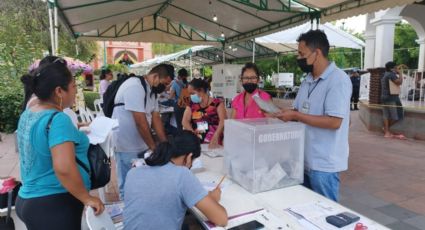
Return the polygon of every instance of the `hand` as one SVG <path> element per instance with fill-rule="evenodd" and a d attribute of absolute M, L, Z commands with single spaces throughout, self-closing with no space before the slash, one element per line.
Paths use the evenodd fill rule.
<path fill-rule="evenodd" d="M 221 198 L 221 190 L 218 186 L 218 188 L 216 188 L 213 190 L 209 192 L 209 195 L 217 202 L 219 202 Z"/>
<path fill-rule="evenodd" d="M 278 115 L 277 113 L 277 118 L 278 118 L 286 122 L 291 121 L 297 120 L 298 114 L 299 112 L 291 110 L 282 110 Z"/>
<path fill-rule="evenodd" d="M 214 135 L 208 146 L 209 149 L 213 149 L 218 148 L 220 147 L 219 143 L 219 139 L 218 135 Z"/>
<path fill-rule="evenodd" d="M 93 208 L 96 216 L 101 214 L 104 210 L 105 209 L 104 205 L 101 200 L 97 197 L 91 196 L 89 196 L 87 200 L 84 203 L 85 206 L 88 206 Z"/>

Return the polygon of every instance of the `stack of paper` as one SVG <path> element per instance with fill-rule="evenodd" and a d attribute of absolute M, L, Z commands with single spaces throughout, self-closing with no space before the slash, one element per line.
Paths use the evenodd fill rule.
<path fill-rule="evenodd" d="M 89 131 L 88 135 L 87 135 L 91 144 L 97 144 L 105 142 L 106 139 L 109 134 L 113 129 L 118 127 L 118 120 L 109 118 L 104 116 L 97 116 L 91 123 L 89 127 Z"/>

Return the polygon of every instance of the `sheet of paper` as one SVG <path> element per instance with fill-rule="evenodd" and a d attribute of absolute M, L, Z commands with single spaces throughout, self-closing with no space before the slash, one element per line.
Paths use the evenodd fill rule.
<path fill-rule="evenodd" d="M 103 143 L 106 139 L 109 134 L 112 130 L 113 129 L 118 127 L 118 120 L 109 118 L 104 116 L 97 116 L 91 123 L 89 127 L 90 131 L 87 135 L 91 144 L 96 144 Z"/>
<path fill-rule="evenodd" d="M 258 94 L 256 94 L 252 97 L 256 103 L 261 109 L 261 110 L 265 111 L 269 113 L 276 113 L 280 111 L 281 110 L 270 101 L 264 101 L 264 100 L 260 98 Z"/>
<path fill-rule="evenodd" d="M 320 230 L 351 230 L 355 228 L 356 222 L 351 224 L 342 228 L 338 228 L 326 222 L 326 217 L 332 215 L 336 215 L 343 212 L 347 211 L 346 209 L 340 208 L 334 205 L 329 202 L 320 201 L 310 203 L 292 207 L 290 209 L 295 212 L 303 216 L 304 219 L 296 217 L 286 210 L 285 211 L 288 215 L 296 219 L 300 225 L 307 229 Z M 379 229 L 376 223 L 368 219 L 361 217 L 360 221 L 356 223 L 363 223 L 362 224 L 368 227 L 368 230 L 375 229 Z"/>
<path fill-rule="evenodd" d="M 224 156 L 224 148 L 221 148 L 209 149 L 208 144 L 201 144 L 201 152 L 206 155 L 212 158 Z"/>

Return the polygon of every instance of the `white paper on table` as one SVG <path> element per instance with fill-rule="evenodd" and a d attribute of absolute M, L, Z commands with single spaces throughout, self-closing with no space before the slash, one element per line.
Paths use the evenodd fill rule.
<path fill-rule="evenodd" d="M 224 156 L 224 148 L 220 147 L 222 148 L 209 149 L 208 144 L 201 144 L 201 152 L 206 155 L 213 158 L 217 157 Z"/>
<path fill-rule="evenodd" d="M 102 116 L 98 116 L 89 124 L 90 131 L 87 135 L 91 144 L 96 144 L 103 143 L 106 139 L 109 134 L 113 129 L 118 127 L 118 120 Z"/>
<path fill-rule="evenodd" d="M 196 159 L 192 161 L 192 165 L 191 170 L 202 169 L 203 167 L 203 165 L 201 159 L 197 158 Z"/>
<path fill-rule="evenodd" d="M 204 190 L 210 191 L 214 190 L 216 188 L 219 181 L 201 181 L 202 186 L 206 189 Z M 220 188 L 223 192 L 231 183 L 231 182 L 227 180 L 225 180 L 220 184 Z"/>
<path fill-rule="evenodd" d="M 379 229 L 376 223 L 368 219 L 361 217 L 360 221 L 351 224 L 342 228 L 338 228 L 326 222 L 326 216 L 336 215 L 346 211 L 351 212 L 345 209 L 337 207 L 328 202 L 322 201 L 319 201 L 291 207 L 290 209 L 295 212 L 304 216 L 305 219 L 298 219 L 286 211 L 290 216 L 294 218 L 304 227 L 310 226 L 314 226 L 307 229 L 333 230 L 351 230 L 355 228 L 356 223 L 361 223 L 369 228 L 367 230 L 375 229 Z M 356 215 L 356 213 L 352 213 Z"/>
<path fill-rule="evenodd" d="M 289 225 L 286 223 L 280 218 L 279 218 L 270 212 L 266 210 L 263 210 L 250 214 L 243 215 L 235 218 L 229 217 L 228 224 L 225 228 L 217 227 L 213 228 L 209 228 L 214 230 L 223 229 L 227 229 L 241 225 L 255 220 L 264 225 L 264 229 L 269 230 L 282 229 L 290 229 Z"/>

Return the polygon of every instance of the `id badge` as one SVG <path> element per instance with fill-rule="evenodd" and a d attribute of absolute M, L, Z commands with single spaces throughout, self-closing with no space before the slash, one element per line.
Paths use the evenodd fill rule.
<path fill-rule="evenodd" d="M 306 101 L 302 104 L 301 112 L 307 114 L 309 113 L 310 107 L 310 103 Z"/>
<path fill-rule="evenodd" d="M 197 122 L 197 130 L 202 132 L 206 132 L 208 129 L 208 123 L 205 121 L 201 122 Z"/>

